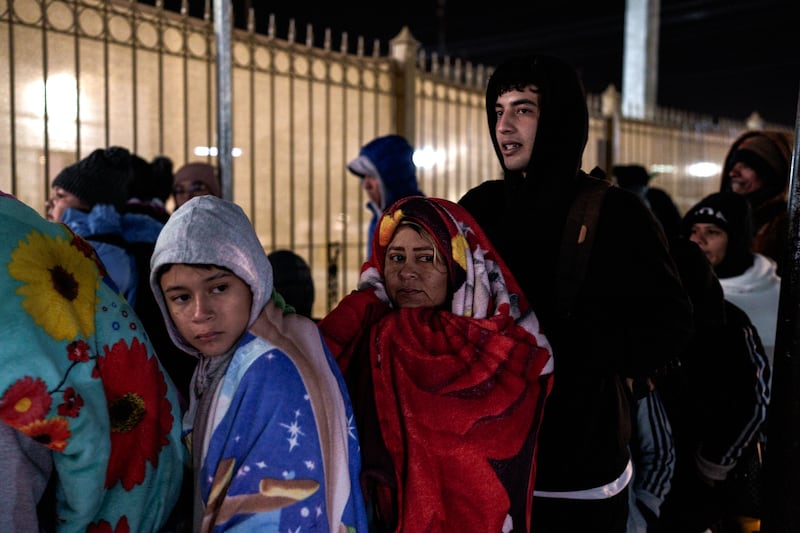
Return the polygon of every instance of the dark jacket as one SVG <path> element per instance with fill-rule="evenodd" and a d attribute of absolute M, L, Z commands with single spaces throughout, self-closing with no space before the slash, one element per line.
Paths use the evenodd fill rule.
<path fill-rule="evenodd" d="M 541 111 L 536 142 L 526 176 L 504 170 L 504 179 L 484 182 L 466 193 L 460 201 L 478 221 L 509 266 L 535 310 L 552 345 L 555 361 L 554 386 L 547 404 L 539 440 L 536 490 L 561 491 L 593 488 L 610 483 L 621 475 L 629 460 L 628 443 L 630 436 L 629 392 L 624 377 L 643 377 L 684 349 L 692 330 L 691 307 L 670 256 L 661 229 L 647 207 L 635 195 L 614 186 L 607 191 L 599 216 L 596 236 L 583 285 L 569 313 L 559 314 L 555 286 L 557 263 L 565 221 L 581 177 L 580 164 L 588 133 L 588 112 L 583 89 L 573 68 L 556 59 L 536 55 L 509 62 L 495 71 L 487 88 L 486 105 L 490 133 L 499 159 L 503 164 L 495 134 L 495 101 L 502 87 L 533 83 L 541 90 Z"/>
<path fill-rule="evenodd" d="M 680 363 L 659 372 L 656 383 L 671 423 L 676 455 L 676 467 L 670 490 L 663 503 L 656 532 L 701 531 L 712 526 L 721 516 L 726 502 L 732 503 L 727 482 L 720 481 L 732 477 L 731 470 L 754 445 L 759 434 L 765 431 L 767 405 L 770 394 L 770 370 L 768 361 L 757 331 L 744 311 L 724 299 L 722 288 L 705 256 L 696 244 L 683 237 L 671 240 L 671 251 L 694 307 L 695 333 L 686 351 L 679 357 Z"/>

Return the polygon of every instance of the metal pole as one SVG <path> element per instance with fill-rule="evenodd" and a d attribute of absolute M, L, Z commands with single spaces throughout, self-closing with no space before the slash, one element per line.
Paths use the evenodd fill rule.
<path fill-rule="evenodd" d="M 233 200 L 232 145 L 232 105 L 231 44 L 232 22 L 232 6 L 229 0 L 214 0 L 214 24 L 216 40 L 217 64 L 217 93 L 218 165 L 222 188 L 222 197 L 229 200 Z"/>
<path fill-rule="evenodd" d="M 791 164 L 788 206 L 789 226 L 789 236 L 787 248 L 787 270 L 782 278 L 772 379 L 772 395 L 768 409 L 767 428 L 767 441 L 764 462 L 764 516 L 762 520 L 762 533 L 795 533 L 800 531 L 800 311 L 798 307 L 800 300 L 800 180 L 797 175 L 800 168 L 800 98 L 799 94 L 795 128 L 795 139 Z"/>

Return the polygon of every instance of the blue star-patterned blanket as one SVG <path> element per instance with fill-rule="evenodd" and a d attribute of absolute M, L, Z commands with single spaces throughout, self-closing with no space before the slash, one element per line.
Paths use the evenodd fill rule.
<path fill-rule="evenodd" d="M 244 530 L 265 532 L 308 531 L 366 531 L 366 518 L 359 484 L 360 456 L 350 403 L 342 377 L 314 323 L 291 314 L 285 316 L 271 301 L 266 308 L 275 332 L 268 340 L 248 333 L 241 341 L 216 391 L 213 404 L 209 410 L 206 437 L 207 445 L 203 447 L 200 476 L 201 497 L 205 506 L 202 531 Z M 194 422 L 194 401 L 184 420 L 187 436 Z"/>

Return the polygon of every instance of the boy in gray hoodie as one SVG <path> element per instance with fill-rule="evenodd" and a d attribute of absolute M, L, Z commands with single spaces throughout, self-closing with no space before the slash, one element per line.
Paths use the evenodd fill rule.
<path fill-rule="evenodd" d="M 340 531 L 343 526 L 366 532 L 366 519 L 358 479 L 360 464 L 355 428 L 349 424 L 353 412 L 344 382 L 314 322 L 293 312 L 285 314 L 282 298 L 273 291 L 272 268 L 249 219 L 239 205 L 207 194 L 190 200 L 174 213 L 160 234 L 151 261 L 151 285 L 174 343 L 186 352 L 199 358 L 190 388 L 190 405 L 183 422 L 184 438 L 192 456 L 194 475 L 194 531 L 221 531 L 235 527 L 261 531 L 315 530 Z"/>

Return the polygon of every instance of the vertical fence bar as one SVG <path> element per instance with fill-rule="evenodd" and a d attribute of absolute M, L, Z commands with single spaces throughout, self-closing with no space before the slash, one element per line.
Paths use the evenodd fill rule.
<path fill-rule="evenodd" d="M 355 105 L 358 118 L 357 122 L 356 137 L 358 141 L 357 152 L 365 144 L 377 135 L 378 127 L 378 121 L 374 119 L 372 128 L 368 139 L 364 120 L 365 114 L 365 93 L 364 66 L 359 64 L 357 82 L 357 96 Z M 364 227 L 365 217 L 370 216 L 365 209 L 361 208 L 355 212 L 355 223 L 359 229 Z M 356 236 L 356 245 L 359 254 L 366 248 L 364 231 L 359 231 Z M 343 161 L 347 164 L 358 153 L 348 153 L 345 148 L 343 155 Z M 362 207 L 366 198 L 363 187 L 359 187 L 359 207 Z M 379 105 L 377 99 L 373 99 L 372 117 L 377 118 Z M 344 183 L 348 179 L 349 169 L 344 169 Z M 343 92 L 347 91 L 346 77 L 342 87 Z M 346 194 L 346 188 L 342 187 L 342 194 Z M 345 224 L 350 224 L 350 220 L 344 220 Z M 349 110 L 347 110 L 345 117 L 349 116 Z M 341 245 L 346 246 L 347 243 L 343 241 Z"/>
<path fill-rule="evenodd" d="M 345 288 L 350 287 L 348 280 L 349 268 L 347 268 L 348 264 L 347 230 L 348 224 L 345 219 L 341 225 L 340 238 L 338 244 L 338 248 L 335 248 L 333 259 L 341 259 L 341 262 L 337 261 L 337 265 L 345 265 L 342 269 L 341 286 Z M 340 135 L 342 139 L 347 139 L 347 117 L 349 117 L 349 109 L 347 97 L 347 84 L 346 77 L 344 75 L 341 86 L 341 96 L 342 116 L 345 118 L 340 125 Z M 347 212 L 347 189 L 345 180 L 346 176 L 342 176 L 340 192 L 341 196 L 340 205 L 340 212 L 344 217 Z M 347 51 L 348 36 L 345 31 L 341 37 L 341 45 L 340 49 L 343 53 Z M 342 143 L 342 160 L 348 162 L 347 143 Z M 339 292 L 337 286 L 335 300 L 339 299 Z M 340 169 L 340 172 L 346 172 L 346 169 Z M 329 293 L 329 300 L 334 295 Z M 346 69 L 346 64 L 341 65 Z"/>
<path fill-rule="evenodd" d="M 131 149 L 132 153 L 139 154 L 138 141 L 138 124 L 139 110 L 138 97 L 139 93 L 138 60 L 137 21 L 137 9 L 135 5 L 131 5 L 131 10 L 131 60 L 132 82 L 132 133 L 133 139 Z"/>
<path fill-rule="evenodd" d="M 19 195 L 17 179 L 17 149 L 16 114 L 15 53 L 14 38 L 14 2 L 11 0 L 8 3 L 8 43 L 9 57 L 8 61 L 9 83 L 9 130 L 11 173 L 11 177 L 10 192 L 15 195 Z M 47 193 L 49 189 L 48 184 L 45 183 L 44 197 L 47 198 Z M 46 160 L 45 165 L 45 176 L 47 176 L 48 163 Z"/>
<path fill-rule="evenodd" d="M 76 162 L 80 157 L 82 146 L 82 109 L 80 100 L 80 96 L 82 91 L 81 74 L 82 71 L 80 61 L 80 30 L 77 4 L 73 3 L 71 11 L 72 17 L 72 25 L 74 40 L 74 61 L 76 92 L 76 126 L 75 158 Z"/>
<path fill-rule="evenodd" d="M 270 190 L 270 213 L 275 213 L 277 209 L 277 190 L 276 179 L 277 169 L 275 156 L 276 152 L 277 142 L 276 138 L 277 132 L 275 116 L 276 116 L 276 76 L 277 70 L 275 66 L 275 57 L 276 59 L 275 47 L 269 47 L 269 58 L 270 72 L 269 81 L 270 87 L 269 93 L 270 97 L 269 102 L 269 123 L 270 155 L 271 153 L 270 164 L 269 184 Z M 275 224 L 270 224 L 270 235 L 273 248 L 277 240 L 277 229 Z M 274 30 L 274 19 L 270 18 L 270 36 Z"/>
<path fill-rule="evenodd" d="M 308 226 L 306 241 L 307 241 L 306 261 L 310 265 L 314 265 L 314 230 L 315 224 L 313 224 L 315 209 L 314 210 L 315 189 L 314 185 L 316 172 L 315 163 L 315 126 L 314 117 L 316 116 L 315 109 L 313 63 L 313 57 L 309 54 L 308 59 L 309 63 L 308 72 L 307 102 L 306 103 L 308 109 L 306 126 L 308 129 L 309 145 L 308 150 L 309 154 L 308 169 L 309 167 L 308 184 L 307 214 Z M 306 25 L 306 48 L 310 51 L 313 46 L 313 28 L 311 24 Z"/>
<path fill-rule="evenodd" d="M 249 143 L 250 150 L 248 155 L 250 178 L 249 188 L 250 204 L 249 211 L 251 214 L 251 219 L 254 227 L 258 228 L 258 214 L 256 208 L 256 189 L 255 185 L 257 177 L 256 172 L 255 157 L 256 159 L 255 110 L 256 101 L 255 96 L 256 87 L 255 80 L 256 71 L 255 64 L 255 54 L 256 50 L 255 37 L 255 10 L 248 3 L 247 25 L 248 63 L 248 104 L 250 111 L 249 117 L 248 134 Z M 271 244 L 273 249 L 275 245 L 274 240 Z"/>
<path fill-rule="evenodd" d="M 233 200 L 232 173 L 232 87 L 231 64 L 231 12 L 232 8 L 229 0 L 214 0 L 214 15 L 216 42 L 217 64 L 217 117 L 219 170 L 221 179 L 223 197 L 229 200 Z"/>
<path fill-rule="evenodd" d="M 189 50 L 186 44 L 188 40 L 188 0 L 182 0 L 181 19 L 181 33 L 183 45 L 181 49 L 182 63 L 182 102 L 183 148 L 183 155 L 182 159 L 185 164 L 189 159 L 189 125 L 188 121 L 189 113 L 189 100 L 188 96 L 189 88 Z M 164 0 L 157 0 L 160 2 Z"/>
<path fill-rule="evenodd" d="M 156 41 L 157 57 L 157 79 L 158 87 L 157 94 L 158 100 L 157 104 L 158 114 L 158 154 L 164 154 L 165 150 L 165 119 L 164 96 L 164 46 L 163 33 L 164 29 L 163 24 L 163 10 L 158 2 L 156 3 L 157 13 L 156 25 L 157 31 Z"/>
<path fill-rule="evenodd" d="M 43 93 L 44 97 L 43 106 L 43 150 L 45 162 L 44 174 L 45 188 L 45 198 L 49 197 L 49 156 L 50 152 L 49 143 L 49 122 L 48 93 L 49 59 L 48 48 L 47 15 L 45 2 L 40 2 L 41 16 L 41 26 L 42 65 Z"/>
<path fill-rule="evenodd" d="M 333 217 L 333 204 L 331 180 L 332 176 L 331 164 L 326 164 L 324 172 L 325 193 L 324 227 L 325 263 L 326 267 L 325 276 L 326 282 L 325 286 L 326 310 L 332 309 L 338 301 L 337 295 L 338 271 L 338 254 L 333 252 L 334 245 L 331 224 Z M 332 155 L 331 141 L 333 129 L 330 110 L 332 102 L 331 85 L 331 74 L 330 45 L 331 39 L 330 30 L 326 28 L 323 36 L 324 50 L 324 105 L 326 110 L 324 122 L 325 137 L 329 140 L 325 144 L 325 161 L 330 162 Z M 346 143 L 342 143 L 342 153 L 346 152 Z"/>
<path fill-rule="evenodd" d="M 103 27 L 102 31 L 103 53 L 104 105 L 104 146 L 107 147 L 110 145 L 110 131 L 111 127 L 110 110 L 110 74 L 109 29 L 108 0 L 103 3 L 102 15 Z"/>
<path fill-rule="evenodd" d="M 289 241 L 291 249 L 295 249 L 296 207 L 296 159 L 295 161 L 296 133 L 295 120 L 296 116 L 295 103 L 296 59 L 296 53 L 293 49 L 289 55 L 288 78 L 288 89 L 289 99 L 288 114 L 289 132 L 288 136 L 289 148 L 289 161 L 288 165 L 289 181 Z M 296 43 L 296 30 L 294 20 L 291 20 L 289 41 L 292 46 Z M 272 215 L 274 227 L 275 215 L 273 211 Z"/>

